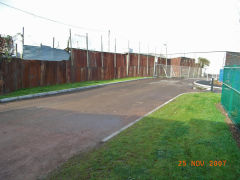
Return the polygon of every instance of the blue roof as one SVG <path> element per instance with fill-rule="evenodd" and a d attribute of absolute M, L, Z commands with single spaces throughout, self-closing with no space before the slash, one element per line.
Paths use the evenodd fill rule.
<path fill-rule="evenodd" d="M 70 54 L 64 50 L 60 49 L 53 48 L 49 46 L 38 46 L 24 45 L 23 52 L 23 59 L 30 60 L 39 60 L 54 61 L 69 60 Z"/>

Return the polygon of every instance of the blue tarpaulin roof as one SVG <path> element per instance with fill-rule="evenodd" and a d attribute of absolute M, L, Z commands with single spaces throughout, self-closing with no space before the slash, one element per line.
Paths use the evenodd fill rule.
<path fill-rule="evenodd" d="M 70 54 L 64 50 L 50 47 L 51 46 L 38 46 L 24 45 L 23 50 L 23 59 L 30 60 L 39 60 L 54 61 L 69 60 Z"/>

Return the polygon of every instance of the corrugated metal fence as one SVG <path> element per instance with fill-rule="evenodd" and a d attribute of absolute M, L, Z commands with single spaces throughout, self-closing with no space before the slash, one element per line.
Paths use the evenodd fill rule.
<path fill-rule="evenodd" d="M 19 89 L 26 88 L 59 84 L 78 82 L 82 81 L 99 80 L 107 80 L 117 78 L 131 77 L 144 76 L 153 76 L 154 72 L 154 56 L 140 55 L 140 59 L 138 59 L 138 54 L 129 54 L 130 58 L 128 58 L 128 54 L 119 54 L 103 52 L 80 50 L 82 49 L 72 49 L 70 61 L 53 61 L 31 60 L 24 60 L 16 58 L 10 61 L 6 60 L 0 60 L 0 94 L 8 93 Z"/>

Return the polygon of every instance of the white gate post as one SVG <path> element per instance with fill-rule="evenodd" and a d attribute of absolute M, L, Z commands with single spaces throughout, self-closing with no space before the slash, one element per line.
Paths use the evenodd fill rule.
<path fill-rule="evenodd" d="M 190 75 L 190 67 L 189 65 L 188 77 L 189 79 Z"/>

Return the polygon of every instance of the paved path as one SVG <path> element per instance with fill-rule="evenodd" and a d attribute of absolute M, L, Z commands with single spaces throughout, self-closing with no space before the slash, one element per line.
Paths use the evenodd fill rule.
<path fill-rule="evenodd" d="M 127 124 L 135 120 L 178 94 L 185 92 L 192 91 L 192 80 L 171 80 L 147 79 L 142 80 L 112 85 L 74 93 L 36 99 L 0 104 L 0 178 L 5 180 L 10 179 L 35 179 L 44 175 L 76 153 L 82 152 L 99 144 L 102 139 Z"/>

